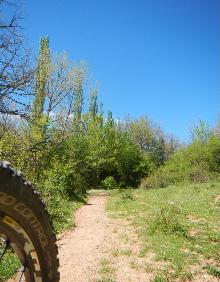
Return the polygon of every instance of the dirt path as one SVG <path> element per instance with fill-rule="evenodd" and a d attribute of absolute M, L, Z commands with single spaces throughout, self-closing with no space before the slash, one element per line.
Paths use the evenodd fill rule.
<path fill-rule="evenodd" d="M 151 275 L 137 265 L 132 265 L 133 256 L 136 257 L 139 251 L 139 247 L 137 243 L 138 239 L 131 229 L 130 225 L 126 222 L 121 221 L 108 217 L 105 211 L 105 207 L 107 195 L 98 195 L 96 196 L 90 196 L 88 204 L 79 209 L 76 214 L 76 227 L 68 232 L 64 233 L 62 237 L 58 240 L 60 263 L 61 282 L 100 282 L 104 281 L 115 282 L 131 282 L 142 281 L 140 282 L 150 281 Z"/>
<path fill-rule="evenodd" d="M 105 236 L 105 228 L 108 223 L 108 219 L 105 214 L 105 210 L 106 196 L 102 195 L 91 196 L 87 205 L 84 206 L 77 211 L 75 220 L 76 226 L 74 229 L 64 234 L 62 238 L 58 240 L 60 264 L 61 282 L 86 281 L 96 281 L 98 273 L 97 273 L 100 256 L 100 252 L 104 242 Z"/>

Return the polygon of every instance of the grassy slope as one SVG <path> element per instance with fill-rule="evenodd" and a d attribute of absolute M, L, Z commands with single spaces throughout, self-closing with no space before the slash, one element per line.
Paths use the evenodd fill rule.
<path fill-rule="evenodd" d="M 219 201 L 217 201 L 217 194 L 219 193 L 220 183 L 208 183 L 204 184 L 195 184 L 180 186 L 169 186 L 171 187 L 152 190 L 123 190 L 115 192 L 108 203 L 108 209 L 114 216 L 122 218 L 130 218 L 132 222 L 137 228 L 142 248 L 139 256 L 147 256 L 148 252 L 152 252 L 156 253 L 155 260 L 164 261 L 168 262 L 169 267 L 156 275 L 154 281 L 160 281 L 181 280 L 190 279 L 202 272 L 216 277 L 220 277 L 220 271 L 217 267 L 218 261 L 220 236 L 218 228 L 219 212 Z"/>

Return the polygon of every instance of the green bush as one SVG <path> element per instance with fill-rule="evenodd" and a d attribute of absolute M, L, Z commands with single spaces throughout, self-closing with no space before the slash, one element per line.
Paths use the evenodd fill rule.
<path fill-rule="evenodd" d="M 162 167 L 161 167 L 154 173 L 148 177 L 144 179 L 142 179 L 140 187 L 144 189 L 155 188 L 164 188 L 172 184 L 174 184 L 180 182 L 184 179 L 184 175 L 182 172 L 173 170 L 172 168 L 167 165 L 166 165 Z"/>
<path fill-rule="evenodd" d="M 200 183 L 209 181 L 216 177 L 220 171 L 220 142 L 219 138 L 215 136 L 211 136 L 207 142 L 195 142 L 191 144 L 187 147 L 175 153 L 165 165 L 160 167 L 157 171 L 150 175 L 149 177 L 142 179 L 140 187 L 143 188 L 151 188 L 166 187 L 171 184 L 175 184 L 184 181 L 196 183 Z"/>
<path fill-rule="evenodd" d="M 211 180 L 212 176 L 211 171 L 210 173 L 206 165 L 198 164 L 197 166 L 193 166 L 188 172 L 187 179 L 192 182 L 195 183 L 200 183 L 207 182 Z"/>
<path fill-rule="evenodd" d="M 63 196 L 65 196 L 70 199 L 79 199 L 84 196 L 87 189 L 87 184 L 85 180 L 82 176 L 82 175 L 77 172 L 74 163 L 63 163 L 59 161 L 55 162 L 54 162 L 53 166 L 48 172 L 46 176 L 46 181 L 44 187 L 44 191 L 45 189 L 47 193 L 58 193 Z"/>
<path fill-rule="evenodd" d="M 110 190 L 111 189 L 115 189 L 117 187 L 117 183 L 115 179 L 113 178 L 115 177 L 110 176 L 108 177 L 107 177 L 102 181 L 102 185 L 104 189 Z"/>

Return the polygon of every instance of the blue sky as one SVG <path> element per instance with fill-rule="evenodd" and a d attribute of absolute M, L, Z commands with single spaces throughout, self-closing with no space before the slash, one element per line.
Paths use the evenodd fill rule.
<path fill-rule="evenodd" d="M 214 125 L 220 110 L 220 66 L 220 47 L 220 0 L 214 0 L 79 0 L 58 0 L 24 0 L 24 31 L 36 51 L 37 51 L 40 36 L 49 35 L 51 48 L 59 52 L 66 50 L 70 58 L 77 61 L 83 60 L 87 62 L 90 69 L 93 82 L 98 81 L 100 98 L 106 111 L 110 109 L 115 117 L 123 119 L 127 114 L 135 118 L 146 115 L 160 124 L 165 131 L 174 134 L 182 140 L 187 141 L 190 135 L 189 130 L 200 118 L 206 120 L 210 125 Z"/>

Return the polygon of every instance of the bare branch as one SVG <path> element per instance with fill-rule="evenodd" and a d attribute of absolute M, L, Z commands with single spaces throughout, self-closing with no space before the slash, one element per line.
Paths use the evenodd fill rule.
<path fill-rule="evenodd" d="M 30 65 L 30 50 L 25 48 L 23 36 L 21 34 L 20 22 L 21 18 L 19 14 L 19 7 L 17 1 L 10 1 L 2 0 L 0 3 L 0 74 L 0 105 L 1 103 L 0 112 L 2 113 L 21 114 L 23 117 L 26 106 L 28 96 L 32 94 L 32 84 L 35 72 L 35 70 Z M 10 100 L 16 103 L 17 110 L 11 109 L 9 103 L 3 107 L 1 106 Z"/>

